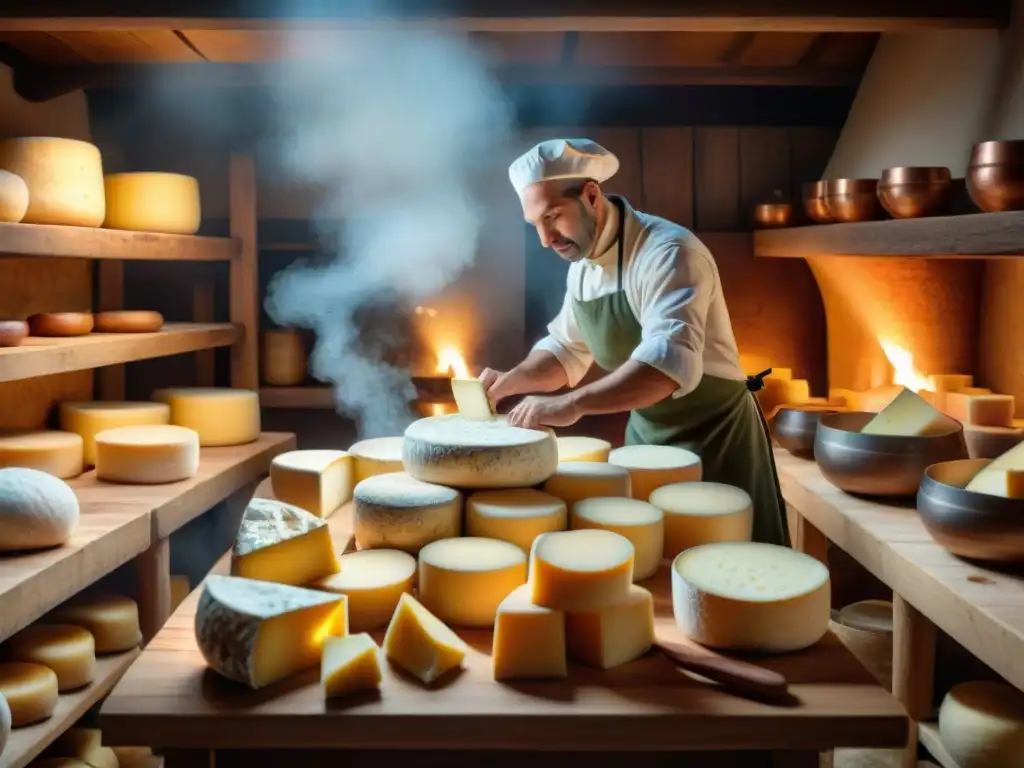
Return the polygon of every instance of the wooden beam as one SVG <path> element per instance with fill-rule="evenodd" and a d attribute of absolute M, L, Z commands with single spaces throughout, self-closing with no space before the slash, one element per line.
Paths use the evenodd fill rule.
<path fill-rule="evenodd" d="M 743 57 L 749 49 L 756 39 L 757 32 L 738 32 L 733 40 L 723 53 L 721 59 L 722 63 L 727 65 L 734 66 L 740 64 Z"/>
<path fill-rule="evenodd" d="M 798 61 L 798 66 L 817 66 L 824 57 L 838 42 L 841 38 L 840 33 L 828 32 L 824 32 L 817 35 L 800 58 Z"/>

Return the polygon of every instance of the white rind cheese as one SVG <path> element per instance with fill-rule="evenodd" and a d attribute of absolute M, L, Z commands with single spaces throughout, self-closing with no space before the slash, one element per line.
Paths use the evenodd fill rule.
<path fill-rule="evenodd" d="M 417 479 L 449 486 L 467 488 L 509 488 L 534 486 L 547 480 L 558 467 L 558 447 L 553 433 L 509 426 L 506 419 L 500 417 L 490 421 L 470 421 L 456 414 L 420 419 L 407 427 L 403 447 L 403 464 L 407 473 Z"/>
<path fill-rule="evenodd" d="M 749 541 L 752 535 L 753 509 L 751 498 L 743 489 L 725 484 L 701 481 L 670 484 L 657 488 L 650 495 L 649 502 L 664 512 L 664 557 L 670 559 L 693 546 L 721 541 Z"/>
<path fill-rule="evenodd" d="M 479 491 L 469 496 L 466 501 L 466 536 L 497 539 L 514 544 L 528 554 L 535 538 L 542 533 L 565 530 L 568 523 L 566 504 L 559 498 L 530 488 Z"/>
<path fill-rule="evenodd" d="M 650 578 L 657 572 L 661 562 L 664 543 L 664 516 L 661 510 L 649 503 L 630 498 L 591 498 L 575 503 L 571 515 L 571 528 L 575 530 L 596 529 L 611 531 L 625 537 L 633 544 L 635 552 L 633 581 L 640 581 Z"/>
<path fill-rule="evenodd" d="M 702 477 L 702 464 L 699 455 L 685 449 L 672 446 L 642 445 L 631 445 L 614 449 L 609 456 L 609 463 L 620 466 L 628 470 L 631 478 L 631 494 L 633 498 L 643 501 L 648 501 L 651 494 L 656 488 L 673 483 L 699 481 Z"/>
<path fill-rule="evenodd" d="M 430 542 L 459 535 L 461 528 L 463 498 L 461 493 L 451 488 L 415 479 L 402 472 L 397 472 L 372 476 L 360 482 L 353 491 L 353 523 L 355 539 L 360 549 L 388 548 L 415 553 Z"/>
<path fill-rule="evenodd" d="M 371 438 L 357 442 L 350 447 L 348 452 L 353 458 L 354 482 L 357 484 L 370 477 L 382 474 L 388 474 L 403 471 L 402 453 L 404 438 L 400 436 Z"/>
<path fill-rule="evenodd" d="M 944 698 L 939 711 L 939 730 L 941 742 L 959 768 L 1007 768 L 1024 765 L 1024 693 L 1004 683 L 991 681 L 971 681 L 955 685 Z"/>
<path fill-rule="evenodd" d="M 0 469 L 0 551 L 32 550 L 62 545 L 68 542 L 78 525 L 80 516 L 79 503 L 74 491 L 62 480 L 40 470 L 17 468 Z"/>
<path fill-rule="evenodd" d="M 558 447 L 559 462 L 607 462 L 611 449 L 611 443 L 598 438 L 583 436 L 561 436 L 556 438 Z"/>

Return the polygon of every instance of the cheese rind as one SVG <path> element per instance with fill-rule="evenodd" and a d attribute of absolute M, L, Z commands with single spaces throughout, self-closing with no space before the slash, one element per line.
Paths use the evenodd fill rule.
<path fill-rule="evenodd" d="M 627 538 L 634 546 L 634 566 L 633 581 L 640 581 L 650 578 L 656 573 L 661 563 L 664 544 L 664 514 L 660 509 L 649 503 L 630 498 L 604 498 L 598 497 L 579 501 L 573 507 L 571 518 L 571 528 L 575 530 L 596 529 L 611 531 Z"/>
<path fill-rule="evenodd" d="M 461 529 L 463 498 L 461 493 L 451 488 L 415 479 L 402 472 L 397 472 L 372 476 L 357 484 L 353 491 L 353 523 L 355 540 L 360 549 L 388 548 L 415 553 L 430 542 L 459 535 Z"/>
<path fill-rule="evenodd" d="M 534 604 L 553 609 L 578 612 L 600 610 L 622 602 L 628 598 L 633 579 L 634 561 L 634 548 L 631 542 L 619 534 L 603 530 L 577 530 L 543 534 L 536 539 L 531 550 L 529 569 L 532 592 L 531 599 Z"/>
<path fill-rule="evenodd" d="M 647 653 L 654 643 L 654 606 L 652 594 L 648 590 L 633 584 L 625 601 L 601 610 L 566 614 L 566 625 L 565 629 L 568 654 L 571 659 L 602 669 L 609 669 L 629 662 Z"/>
<path fill-rule="evenodd" d="M 528 554 L 535 538 L 542 533 L 566 530 L 568 519 L 566 505 L 561 499 L 546 493 L 529 488 L 480 491 L 469 496 L 466 501 L 466 535 L 501 540 L 514 544 Z"/>
<path fill-rule="evenodd" d="M 905 388 L 860 430 L 862 434 L 885 436 L 934 436 L 950 433 L 956 425 L 912 390 Z"/>
<path fill-rule="evenodd" d="M 41 664 L 54 671 L 58 680 L 58 688 L 60 692 L 75 690 L 92 682 L 96 673 L 95 639 L 87 630 L 79 626 L 56 624 L 36 624 L 19 632 L 8 641 L 8 653 L 11 660 L 15 661 Z"/>
<path fill-rule="evenodd" d="M 404 437 L 389 437 L 371 438 L 354 443 L 347 451 L 353 457 L 354 481 L 357 484 L 370 477 L 382 474 L 389 474 L 403 471 L 402 453 Z"/>
<path fill-rule="evenodd" d="M 145 172 L 107 174 L 104 178 L 106 214 L 103 226 L 110 229 L 141 231 L 170 234 L 193 235 L 199 230 L 201 221 L 200 190 L 198 180 L 186 175 L 171 173 Z"/>
<path fill-rule="evenodd" d="M 607 462 L 611 449 L 611 443 L 602 439 L 585 436 L 560 436 L 556 438 L 558 450 L 559 462 Z"/>
<path fill-rule="evenodd" d="M 993 681 L 971 681 L 955 685 L 944 698 L 940 707 L 938 719 L 940 739 L 950 756 L 960 768 L 999 768 L 1024 765 L 1024 694 L 1007 684 Z"/>
<path fill-rule="evenodd" d="M 362 632 L 386 627 L 394 613 L 402 594 L 412 594 L 416 579 L 417 562 L 415 557 L 401 550 L 376 549 L 351 552 L 340 557 L 341 571 L 311 583 L 312 588 L 345 595 L 347 599 L 350 632 Z"/>
<path fill-rule="evenodd" d="M 93 401 L 91 402 L 64 402 L 60 404 L 60 424 L 62 430 L 80 435 L 83 441 L 83 456 L 85 464 L 91 466 L 95 464 L 95 438 L 97 434 L 108 429 L 129 426 L 149 426 L 170 424 L 170 408 L 166 403 L 135 402 Z"/>
<path fill-rule="evenodd" d="M 532 589 L 527 583 L 512 591 L 497 607 L 492 647 L 493 673 L 495 680 L 554 678 L 564 678 L 568 675 L 566 645 L 565 614 L 561 611 L 534 605 L 531 600 Z"/>
<path fill-rule="evenodd" d="M 82 474 L 84 467 L 84 444 L 81 436 L 71 432 L 46 430 L 16 430 L 0 434 L 0 468 L 11 468 L 16 467 L 39 470 L 62 479 L 70 479 Z"/>
<path fill-rule="evenodd" d="M 38 663 L 15 662 L 0 662 L 0 694 L 6 701 L 11 713 L 11 724 L 13 728 L 18 728 L 48 719 L 54 713 L 58 700 L 58 682 L 56 674 L 49 668 Z"/>
<path fill-rule="evenodd" d="M 95 436 L 95 465 L 97 479 L 107 482 L 130 484 L 157 484 L 177 482 L 193 477 L 198 472 L 200 455 L 200 437 L 193 429 L 171 425 L 127 426 L 105 430 Z"/>
<path fill-rule="evenodd" d="M 34 550 L 66 544 L 78 526 L 80 517 L 79 503 L 74 491 L 63 480 L 37 469 L 7 468 L 0 470 L 0 551 Z"/>
<path fill-rule="evenodd" d="M 93 637 L 96 653 L 109 653 L 126 651 L 138 646 L 142 639 L 137 603 L 130 598 L 120 595 L 105 595 L 81 602 L 62 605 L 53 613 L 53 621 L 80 626 L 88 630 Z"/>
<path fill-rule="evenodd" d="M 326 699 L 379 688 L 382 678 L 380 663 L 380 649 L 369 634 L 362 633 L 338 637 L 327 637 L 323 645 L 321 665 L 321 686 Z"/>
<path fill-rule="evenodd" d="M 56 137 L 25 137 L 0 140 L 0 168 L 23 178 L 29 190 L 29 205 L 21 223 L 97 227 L 101 226 L 105 217 L 105 197 L 100 149 L 88 142 Z"/>
<path fill-rule="evenodd" d="M 201 447 L 218 447 L 240 445 L 256 441 L 260 437 L 261 423 L 258 394 L 251 390 L 209 387 L 162 388 L 151 395 L 153 400 L 166 403 L 170 406 L 170 424 L 191 429 L 198 433 Z"/>
<path fill-rule="evenodd" d="M 460 666 L 469 651 L 469 646 L 442 621 L 435 616 L 410 594 L 403 594 L 388 627 L 383 644 L 384 651 L 388 659 L 425 684 L 429 685 L 450 671 Z"/>
<path fill-rule="evenodd" d="M 543 487 L 545 492 L 562 499 L 570 511 L 574 504 L 584 499 L 596 497 L 630 497 L 632 488 L 629 470 L 615 464 L 587 461 L 564 461 L 559 463 L 554 474 L 546 481 Z"/>
<path fill-rule="evenodd" d="M 665 485 L 651 493 L 650 503 L 664 511 L 664 558 L 673 559 L 681 552 L 694 546 L 721 541 L 748 541 L 752 538 L 753 506 L 750 496 L 743 489 L 725 484 L 703 481 Z"/>
<path fill-rule="evenodd" d="M 699 455 L 685 449 L 672 446 L 632 445 L 614 449 L 609 456 L 609 463 L 624 467 L 628 470 L 631 478 L 631 494 L 633 498 L 647 502 L 651 493 L 657 488 L 668 484 L 702 480 L 702 465 Z"/>
<path fill-rule="evenodd" d="M 280 500 L 299 507 L 321 518 L 327 518 L 344 504 L 351 500 L 353 488 L 353 459 L 347 452 L 332 450 L 299 450 L 281 453 L 273 459 L 270 469 L 271 486 L 274 496 Z"/>

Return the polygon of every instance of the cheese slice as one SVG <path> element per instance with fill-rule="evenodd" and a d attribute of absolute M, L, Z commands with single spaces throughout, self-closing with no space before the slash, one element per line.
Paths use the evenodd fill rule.
<path fill-rule="evenodd" d="M 614 464 L 589 461 L 565 461 L 559 463 L 554 473 L 545 483 L 543 487 L 545 492 L 563 500 L 569 510 L 578 502 L 584 499 L 596 497 L 630 497 L 632 488 L 629 469 Z"/>
<path fill-rule="evenodd" d="M 634 547 L 628 539 L 614 532 L 594 529 L 557 532 L 543 534 L 536 539 L 531 551 L 529 572 L 532 591 L 531 599 L 534 604 L 554 609 L 578 612 L 598 610 L 623 602 L 628 598 L 634 570 Z"/>
<path fill-rule="evenodd" d="M 85 628 L 93 636 L 96 653 L 111 653 L 127 651 L 138 646 L 142 639 L 137 603 L 130 598 L 120 595 L 110 594 L 96 597 L 83 598 L 81 602 L 67 603 L 61 606 L 53 613 L 52 620 L 56 623 L 74 624 Z"/>
<path fill-rule="evenodd" d="M 224 677 L 257 689 L 320 664 L 324 639 L 348 633 L 345 596 L 264 581 L 212 574 L 206 578 L 196 613 L 195 630 L 198 647 L 209 666 Z"/>
<path fill-rule="evenodd" d="M 357 484 L 372 476 L 403 471 L 402 452 L 404 437 L 384 437 L 367 439 L 354 444 L 348 449 L 348 453 L 353 457 L 354 481 Z"/>
<path fill-rule="evenodd" d="M 388 659 L 425 684 L 431 684 L 450 671 L 461 666 L 470 649 L 468 645 L 443 622 L 429 611 L 410 594 L 403 594 L 386 632 L 383 648 Z"/>
<path fill-rule="evenodd" d="M 338 637 L 328 637 L 323 644 L 321 667 L 321 685 L 326 699 L 379 688 L 382 678 L 380 662 L 380 649 L 369 634 L 362 633 Z"/>
<path fill-rule="evenodd" d="M 193 429 L 171 425 L 127 426 L 102 431 L 95 436 L 95 463 L 97 479 L 107 482 L 131 484 L 159 484 L 176 482 L 194 477 L 198 473 L 200 456 L 200 437 Z"/>
<path fill-rule="evenodd" d="M 242 578 L 274 582 L 297 586 L 339 572 L 340 566 L 326 521 L 297 507 L 280 501 L 254 498 L 249 503 L 245 511 L 236 537 L 231 556 L 231 574 Z"/>
<path fill-rule="evenodd" d="M 18 728 L 45 720 L 52 716 L 58 702 L 58 682 L 56 674 L 49 668 L 40 664 L 23 662 L 0 662 L 0 694 L 6 701 L 11 713 L 11 724 L 13 728 Z"/>
<path fill-rule="evenodd" d="M 556 438 L 557 442 L 559 462 L 607 462 L 611 449 L 611 443 L 602 439 L 585 436 L 561 436 Z"/>
<path fill-rule="evenodd" d="M 95 438 L 97 434 L 108 429 L 129 426 L 142 426 L 165 425 L 170 423 L 170 407 L 165 403 L 139 402 L 121 402 L 94 401 L 90 402 L 65 402 L 60 404 L 60 424 L 62 430 L 80 435 L 83 441 L 83 454 L 85 465 L 95 466 Z"/>
<path fill-rule="evenodd" d="M 466 501 L 466 536 L 496 539 L 514 544 L 528 554 L 535 538 L 545 532 L 566 530 L 568 522 L 566 504 L 560 499 L 547 493 L 528 488 L 480 491 L 469 496 Z"/>
<path fill-rule="evenodd" d="M 340 556 L 341 571 L 313 582 L 309 585 L 314 588 L 345 595 L 347 599 L 350 632 L 362 632 L 386 627 L 394 613 L 402 594 L 412 594 L 416 578 L 417 565 L 416 558 L 404 551 L 384 549 L 355 551 Z"/>
<path fill-rule="evenodd" d="M 565 631 L 568 654 L 571 659 L 602 669 L 609 669 L 632 661 L 648 652 L 654 643 L 654 606 L 652 594 L 648 590 L 633 584 L 625 600 L 602 610 L 567 614 Z"/>
<path fill-rule="evenodd" d="M 532 588 L 525 584 L 512 591 L 498 606 L 494 628 L 492 654 L 494 679 L 499 680 L 550 678 L 564 678 L 568 675 L 566 647 L 565 614 L 561 611 L 534 605 L 531 600 Z"/>
<path fill-rule="evenodd" d="M 320 518 L 327 518 L 343 505 L 351 501 L 354 484 L 352 457 L 344 451 L 328 450 L 299 450 L 281 453 L 273 459 L 270 468 L 270 477 L 272 492 L 277 499 L 301 508 Z"/>
<path fill-rule="evenodd" d="M 260 437 L 261 423 L 258 393 L 252 390 L 223 388 L 185 387 L 156 390 L 152 396 L 154 401 L 167 403 L 170 407 L 170 424 L 191 429 L 198 433 L 201 447 L 233 446 L 254 442 Z"/>
<path fill-rule="evenodd" d="M 466 379 L 452 378 L 451 383 L 452 392 L 460 415 L 467 420 L 485 421 L 492 420 L 494 416 L 493 407 L 488 398 L 483 382 L 477 379 Z"/>
<path fill-rule="evenodd" d="M 1024 498 L 1024 470 L 1010 469 L 992 469 L 986 468 L 981 471 L 970 480 L 964 489 L 972 492 L 1017 499 Z"/>
<path fill-rule="evenodd" d="M 79 476 L 84 471 L 84 444 L 81 436 L 72 432 L 41 430 L 14 430 L 0 434 L 0 468 L 15 468 L 36 469 L 62 479 L 69 479 Z"/>
<path fill-rule="evenodd" d="M 971 681 L 955 685 L 944 698 L 940 707 L 938 719 L 940 740 L 955 764 L 963 768 L 1006 768 L 1024 765 L 1024 693 L 1005 683 L 992 681 Z"/>
<path fill-rule="evenodd" d="M 699 456 L 691 451 L 672 446 L 632 445 L 619 448 L 612 451 L 608 462 L 628 469 L 631 479 L 631 494 L 633 498 L 643 501 L 648 501 L 650 495 L 656 488 L 673 483 L 701 480 L 702 474 L 702 464 Z"/>
<path fill-rule="evenodd" d="M 661 563 L 664 544 L 664 514 L 660 509 L 649 503 L 630 498 L 598 498 L 581 500 L 574 505 L 571 517 L 571 526 L 574 530 L 595 529 L 611 531 L 628 539 L 634 546 L 634 566 L 633 581 L 640 581 L 650 578 L 656 573 Z"/>
<path fill-rule="evenodd" d="M 742 489 L 724 484 L 701 481 L 666 485 L 657 489 L 651 494 L 650 503 L 664 511 L 664 558 L 673 559 L 681 552 L 694 546 L 720 541 L 748 541 L 752 538 L 753 516 L 753 505 L 750 496 Z"/>
<path fill-rule="evenodd" d="M 905 388 L 860 430 L 864 434 L 886 436 L 932 436 L 946 434 L 952 431 L 954 426 L 946 416 L 927 403 L 924 399 L 909 389 Z"/>
<path fill-rule="evenodd" d="M 80 521 L 80 509 L 77 496 L 66 482 L 44 471 L 12 467 L 0 470 L 0 552 L 41 549 L 65 544 L 70 540 Z"/>
<path fill-rule="evenodd" d="M 19 632 L 8 641 L 8 656 L 13 661 L 41 664 L 53 670 L 57 676 L 59 692 L 76 690 L 92 682 L 96 674 L 95 642 L 93 637 L 84 627 L 64 624 L 36 624 Z"/>
<path fill-rule="evenodd" d="M 415 479 L 402 472 L 372 475 L 357 484 L 353 492 L 353 524 L 355 540 L 360 549 L 386 548 L 407 551 L 415 554 L 425 545 L 435 540 L 458 536 L 461 530 L 463 498 L 460 492 L 451 488 Z"/>

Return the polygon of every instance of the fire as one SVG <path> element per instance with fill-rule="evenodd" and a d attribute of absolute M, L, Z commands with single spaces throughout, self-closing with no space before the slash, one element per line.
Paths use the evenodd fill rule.
<path fill-rule="evenodd" d="M 916 392 L 927 391 L 934 391 L 934 385 L 929 377 L 918 371 L 913 364 L 913 356 L 910 351 L 888 340 L 880 340 L 880 344 L 885 355 L 894 369 L 893 383 Z"/>
<path fill-rule="evenodd" d="M 435 371 L 441 374 L 446 374 L 450 373 L 454 378 L 470 378 L 466 362 L 458 350 L 453 347 L 444 347 L 438 354 L 438 362 Z"/>

